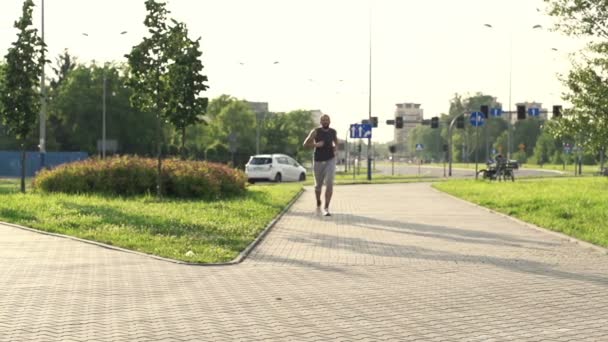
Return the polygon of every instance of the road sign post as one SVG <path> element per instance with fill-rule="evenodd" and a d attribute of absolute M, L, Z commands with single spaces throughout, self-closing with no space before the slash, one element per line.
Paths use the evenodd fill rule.
<path fill-rule="evenodd" d="M 473 112 L 470 116 L 470 123 L 475 127 L 476 131 L 475 155 L 475 179 L 478 179 L 478 166 L 479 136 L 479 132 L 478 128 L 484 125 L 484 121 L 485 119 L 482 112 Z"/>

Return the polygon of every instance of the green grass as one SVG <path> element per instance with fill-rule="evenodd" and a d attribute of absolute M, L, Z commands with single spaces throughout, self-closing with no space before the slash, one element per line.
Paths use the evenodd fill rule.
<path fill-rule="evenodd" d="M 566 177 L 564 178 L 538 179 L 513 182 L 497 182 L 466 180 L 459 180 L 437 183 L 432 186 L 436 188 L 464 199 L 548 229 L 563 233 L 576 238 L 608 248 L 608 177 Z"/>
<path fill-rule="evenodd" d="M 0 220 L 50 232 L 68 235 L 155 255 L 189 262 L 204 263 L 218 263 L 232 260 L 253 241 L 272 219 L 278 215 L 302 188 L 302 184 L 284 184 L 268 186 L 250 186 L 245 196 L 237 198 L 210 202 L 194 200 L 182 200 L 164 199 L 159 201 L 152 197 L 113 198 L 94 195 L 43 194 L 34 192 L 19 193 L 19 180 L 0 180 Z"/>
<path fill-rule="evenodd" d="M 340 185 L 359 184 L 373 184 L 396 183 L 418 182 L 423 181 L 438 181 L 438 177 L 426 177 L 424 176 L 420 177 L 416 175 L 396 175 L 394 176 L 382 174 L 377 171 L 372 172 L 372 180 L 371 182 L 367 180 L 367 168 L 361 168 L 361 170 L 353 176 L 352 170 L 347 173 L 341 171 L 337 171 L 335 177 L 334 184 Z M 314 185 L 314 176 L 311 172 L 307 174 L 307 180 L 303 183 L 306 185 Z"/>

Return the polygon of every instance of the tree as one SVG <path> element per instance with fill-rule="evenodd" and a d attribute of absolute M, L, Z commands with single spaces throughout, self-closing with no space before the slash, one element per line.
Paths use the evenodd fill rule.
<path fill-rule="evenodd" d="M 219 136 L 219 140 L 227 145 L 228 145 L 228 138 L 230 134 L 236 135 L 237 139 L 238 150 L 242 153 L 251 154 L 255 153 L 255 130 L 251 128 L 255 126 L 255 114 L 247 103 L 243 101 L 234 101 L 224 107 L 213 122 L 218 129 Z"/>
<path fill-rule="evenodd" d="M 297 160 L 302 161 L 311 157 L 312 150 L 302 147 L 303 141 L 315 125 L 311 112 L 307 110 L 296 110 L 285 113 L 271 113 L 265 123 L 263 139 L 264 141 L 263 150 L 269 153 L 284 153 L 292 156 Z"/>
<path fill-rule="evenodd" d="M 55 78 L 51 80 L 50 84 L 51 90 L 57 89 L 67 78 L 70 72 L 74 70 L 77 66 L 77 62 L 76 58 L 70 55 L 67 50 L 64 50 L 63 54 L 56 58 L 56 66 L 52 67 L 55 74 Z"/>
<path fill-rule="evenodd" d="M 198 97 L 199 93 L 206 90 L 209 87 L 203 83 L 208 80 L 206 76 L 201 74 L 203 66 L 199 58 L 202 54 L 200 51 L 200 37 L 194 41 L 188 38 L 188 31 L 185 24 L 173 21 L 175 25 L 170 29 L 170 38 L 169 42 L 170 58 L 175 62 L 168 66 L 168 88 L 172 93 L 169 97 L 167 108 L 167 116 L 169 120 L 181 134 L 181 155 L 185 160 L 185 151 L 186 127 L 202 122 L 201 117 L 206 111 L 208 103 L 208 98 L 204 98 Z"/>
<path fill-rule="evenodd" d="M 15 136 L 20 143 L 21 151 L 21 192 L 25 193 L 25 142 L 28 136 L 32 131 L 40 109 L 40 96 L 39 83 L 42 73 L 42 67 L 45 62 L 44 57 L 45 47 L 36 30 L 32 26 L 32 15 L 34 4 L 32 0 L 25 0 L 22 9 L 22 17 L 13 25 L 18 29 L 17 40 L 13 43 L 6 56 L 6 65 L 0 88 L 1 116 L 3 125 L 8 133 Z"/>
<path fill-rule="evenodd" d="M 564 111 L 563 116 L 556 125 L 552 126 L 552 133 L 556 136 L 564 136 L 569 135 L 577 137 L 577 143 L 585 146 L 595 151 L 602 151 L 608 138 L 608 2 L 601 0 L 589 0 L 585 1 L 571 0 L 545 0 L 548 5 L 548 13 L 560 19 L 555 28 L 571 36 L 584 37 L 590 40 L 587 47 L 587 52 L 582 54 L 583 61 L 576 62 L 564 81 L 570 91 L 565 95 L 564 99 L 572 103 L 573 108 Z M 592 57 L 587 57 L 585 53 L 589 53 Z"/>
<path fill-rule="evenodd" d="M 488 146 L 494 146 L 506 127 L 506 122 L 499 119 L 492 118 L 486 120 L 484 126 L 478 130 L 465 120 L 465 130 L 453 129 L 453 140 L 452 144 L 453 152 L 456 157 L 455 160 L 465 161 L 474 160 L 477 148 L 480 160 L 489 156 L 486 156 L 485 134 L 484 130 L 487 129 L 488 141 Z M 456 116 L 464 113 L 479 112 L 481 105 L 487 105 L 491 107 L 497 106 L 498 104 L 493 96 L 476 93 L 475 95 L 464 98 L 462 95 L 456 94 L 450 102 L 450 108 L 448 118 L 445 120 L 449 122 Z M 447 131 L 443 131 L 442 135 L 447 137 Z"/>
<path fill-rule="evenodd" d="M 156 118 L 157 172 L 157 197 L 162 196 L 162 180 L 161 176 L 162 166 L 162 143 L 161 139 L 162 120 L 166 119 L 171 99 L 171 92 L 169 88 L 169 78 L 167 72 L 171 63 L 170 36 L 171 28 L 166 24 L 168 12 L 165 7 L 165 3 L 152 0 L 146 0 L 145 5 L 148 12 L 143 24 L 149 29 L 150 37 L 144 37 L 142 42 L 132 48 L 131 53 L 126 55 L 129 65 L 129 85 L 134 91 L 131 101 L 135 107 L 145 112 L 156 112 Z"/>
<path fill-rule="evenodd" d="M 53 91 L 53 100 L 49 104 L 49 130 L 58 149 L 69 151 L 87 151 L 90 155 L 98 152 L 96 142 L 100 138 L 102 130 L 102 92 L 104 68 L 99 66 L 77 65 Z M 126 86 L 127 79 L 117 66 L 111 65 L 105 69 L 107 84 L 107 130 L 110 138 L 118 140 L 118 153 L 154 155 L 154 131 L 155 123 L 153 114 L 149 112 L 143 112 L 131 106 L 129 98 L 132 94 L 132 90 Z"/>

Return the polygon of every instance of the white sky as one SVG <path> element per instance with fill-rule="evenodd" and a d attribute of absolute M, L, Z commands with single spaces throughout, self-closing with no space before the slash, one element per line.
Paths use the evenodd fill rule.
<path fill-rule="evenodd" d="M 509 102 L 509 75 L 511 70 L 512 106 L 521 101 L 539 101 L 547 107 L 562 103 L 559 97 L 564 88 L 556 79 L 556 74 L 565 72 L 571 67 L 567 55 L 583 46 L 580 42 L 549 30 L 553 19 L 543 15 L 543 0 L 364 0 L 171 0 L 166 3 L 172 17 L 187 24 L 193 38 L 201 36 L 202 58 L 210 88 L 205 96 L 212 98 L 225 93 L 247 100 L 269 102 L 270 111 L 287 111 L 297 109 L 319 109 L 331 115 L 333 127 L 345 135 L 349 125 L 368 117 L 369 63 L 369 20 L 371 11 L 372 69 L 372 115 L 380 118 L 381 127 L 374 131 L 374 141 L 390 141 L 393 137 L 393 128 L 384 124 L 385 120 L 392 119 L 396 103 L 411 102 L 422 104 L 426 118 L 448 112 L 450 100 L 455 93 L 470 95 L 479 92 L 496 96 L 506 109 Z M 146 14 L 144 0 L 45 0 L 45 39 L 49 47 L 49 58 L 53 61 L 65 48 L 81 62 L 98 61 L 125 61 L 124 54 L 141 41 L 146 32 L 143 23 Z M 14 22 L 21 14 L 22 0 L 1 0 L 0 5 L 0 52 L 3 57 L 15 38 Z M 41 27 L 40 0 L 35 0 L 35 25 Z M 542 24 L 543 30 L 531 29 L 535 24 Z M 489 22 L 494 28 L 483 27 Z"/>

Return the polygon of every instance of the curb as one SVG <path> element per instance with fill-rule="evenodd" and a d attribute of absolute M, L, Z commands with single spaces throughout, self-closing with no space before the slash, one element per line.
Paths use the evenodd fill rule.
<path fill-rule="evenodd" d="M 450 194 L 439 190 L 433 187 L 431 187 L 434 191 L 452 198 L 497 215 L 511 220 L 522 225 L 535 230 L 540 231 L 569 242 L 580 245 L 582 247 L 592 249 L 602 254 L 608 255 L 608 248 L 606 248 L 584 241 L 578 239 L 562 233 L 550 230 L 516 218 L 500 212 L 494 210 L 469 201 L 463 199 Z"/>
<path fill-rule="evenodd" d="M 279 220 L 293 205 L 301 196 L 305 191 L 303 187 L 286 206 L 264 229 L 253 242 L 248 245 L 236 258 L 230 261 L 221 263 L 193 263 L 167 258 L 114 246 L 99 242 L 62 234 L 49 232 L 6 222 L 0 221 L 0 225 L 3 225 L 45 235 L 62 238 L 89 244 L 108 249 L 137 255 L 162 261 L 189 266 L 225 266 L 236 265 L 245 260 L 250 253 L 265 237 Z"/>

